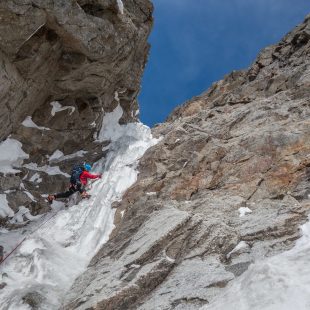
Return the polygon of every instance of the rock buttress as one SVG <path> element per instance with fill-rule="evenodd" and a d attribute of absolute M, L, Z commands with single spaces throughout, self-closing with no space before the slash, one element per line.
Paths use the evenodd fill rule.
<path fill-rule="evenodd" d="M 93 259 L 86 272 L 77 279 L 67 299 L 66 309 L 198 309 L 220 294 L 223 288 L 246 270 L 250 264 L 259 259 L 290 249 L 299 235 L 299 226 L 306 221 L 310 206 L 308 185 L 310 174 L 310 103 L 310 19 L 309 17 L 278 43 L 263 50 L 249 70 L 233 72 L 215 84 L 206 92 L 176 109 L 166 122 L 154 128 L 153 133 L 164 138 L 158 144 L 147 151 L 140 163 L 138 181 L 127 192 L 117 206 L 116 227 L 110 239 Z M 240 217 L 243 210 L 252 212 Z"/>
<path fill-rule="evenodd" d="M 152 4 L 148 1 L 123 0 L 123 11 L 116 0 L 35 0 L 15 1 L 9 0 L 0 2 L 0 123 L 0 142 L 10 135 L 22 143 L 23 150 L 31 157 L 24 163 L 33 163 L 40 167 L 58 165 L 64 172 L 69 173 L 73 163 L 79 161 L 95 161 L 103 157 L 102 143 L 94 142 L 104 114 L 113 110 L 119 103 L 124 113 L 120 122 L 125 123 L 136 121 L 138 113 L 137 96 L 143 71 L 147 58 L 149 47 L 147 41 L 152 25 Z M 21 205 L 29 207 L 33 215 L 48 209 L 41 194 L 63 190 L 69 179 L 61 175 L 51 176 L 43 172 L 35 177 L 42 182 L 32 181 L 37 171 L 22 167 L 22 173 L 15 175 L 0 176 L 0 182 L 9 186 L 0 187 L 0 194 L 9 189 L 12 193 L 7 195 L 10 207 L 16 212 Z M 74 158 L 52 162 L 47 159 L 57 150 L 61 151 L 65 156 L 75 154 L 79 151 L 85 151 Z M 38 128 L 23 126 L 22 122 L 30 117 Z M 23 191 L 31 192 L 39 203 L 34 203 Z"/>

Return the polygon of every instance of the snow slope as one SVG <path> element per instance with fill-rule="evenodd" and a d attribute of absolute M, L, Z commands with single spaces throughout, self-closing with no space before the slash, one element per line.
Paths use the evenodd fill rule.
<path fill-rule="evenodd" d="M 125 191 L 129 187 L 136 181 L 137 175 L 136 167 L 139 159 L 149 147 L 157 142 L 151 135 L 150 129 L 139 122 L 121 126 L 117 123 L 123 112 L 119 105 L 113 112 L 106 115 L 103 120 L 103 128 L 98 137 L 101 140 L 111 139 L 109 151 L 107 158 L 101 160 L 94 165 L 94 172 L 103 173 L 103 177 L 93 183 L 90 190 L 91 198 L 69 208 L 65 208 L 59 204 L 53 206 L 53 211 L 43 217 L 32 222 L 27 228 L 25 234 L 20 230 L 8 232 L 3 230 L 0 235 L 0 244 L 6 244 L 6 252 L 31 231 L 52 216 L 53 218 L 28 237 L 18 249 L 1 267 L 2 274 L 6 273 L 7 277 L 3 279 L 8 285 L 0 291 L 0 301 L 1 309 L 8 310 L 31 309 L 28 305 L 23 302 L 23 296 L 35 292 L 39 293 L 39 299 L 43 301 L 39 309 L 58 309 L 64 295 L 78 275 L 82 273 L 93 256 L 107 240 L 114 226 L 113 222 L 115 210 L 110 207 L 113 202 L 120 199 Z"/>
<path fill-rule="evenodd" d="M 208 305 L 202 308 L 205 310 L 224 310 L 228 309 L 233 310 L 290 310 L 294 309 L 299 310 L 310 310 L 310 265 L 309 261 L 310 253 L 310 221 L 302 226 L 303 235 L 291 250 L 269 258 L 251 265 L 249 269 L 227 287 L 225 292 Z"/>

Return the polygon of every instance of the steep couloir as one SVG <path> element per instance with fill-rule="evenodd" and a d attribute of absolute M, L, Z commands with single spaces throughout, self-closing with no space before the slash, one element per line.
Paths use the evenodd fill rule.
<path fill-rule="evenodd" d="M 300 235 L 299 226 L 306 221 L 309 211 L 310 141 L 310 16 L 305 21 L 286 36 L 278 44 L 265 48 L 248 70 L 233 72 L 212 86 L 208 91 L 177 108 L 166 122 L 155 127 L 152 132 L 162 139 L 157 145 L 148 150 L 140 162 L 138 181 L 127 192 L 117 205 L 116 227 L 109 240 L 93 259 L 85 273 L 77 279 L 67 299 L 66 309 L 198 309 L 223 293 L 224 288 L 248 269 L 249 265 L 258 260 L 291 249 Z"/>

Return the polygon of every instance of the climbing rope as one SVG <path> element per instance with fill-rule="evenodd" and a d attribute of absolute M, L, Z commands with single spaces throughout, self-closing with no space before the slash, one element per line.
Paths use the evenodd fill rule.
<path fill-rule="evenodd" d="M 15 246 L 16 247 L 12 249 L 14 250 L 10 250 L 12 251 L 8 253 L 0 263 L 0 265 L 4 263 L 4 262 L 17 248 L 25 241 L 27 237 L 25 237 Z"/>
<path fill-rule="evenodd" d="M 37 227 L 26 236 L 10 251 L 3 259 L 0 263 L 0 267 L 8 257 L 12 255 L 21 244 L 30 236 L 34 233 L 40 228 L 48 222 L 57 215 L 58 212 L 62 210 L 61 209 L 56 212 L 50 217 L 45 221 L 44 221 Z M 89 190 L 93 187 L 92 186 L 97 180 L 92 181 L 94 182 L 89 182 L 87 190 Z"/>
<path fill-rule="evenodd" d="M 37 227 L 26 236 L 10 251 L 3 259 L 0 263 L 1 266 L 7 258 L 12 255 L 21 244 L 30 236 L 34 233 L 40 228 L 48 222 L 54 217 L 55 217 L 60 210 L 59 210 L 56 212 L 50 217 L 46 220 L 44 221 Z"/>

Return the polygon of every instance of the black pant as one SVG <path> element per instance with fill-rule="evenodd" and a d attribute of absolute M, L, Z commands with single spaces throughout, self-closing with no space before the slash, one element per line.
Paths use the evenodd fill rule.
<path fill-rule="evenodd" d="M 68 190 L 68 191 L 56 194 L 55 195 L 55 199 L 62 198 L 67 198 L 73 194 L 78 191 L 81 193 L 85 192 L 84 191 L 84 189 L 81 184 L 79 184 L 75 185 L 71 184 Z"/>

